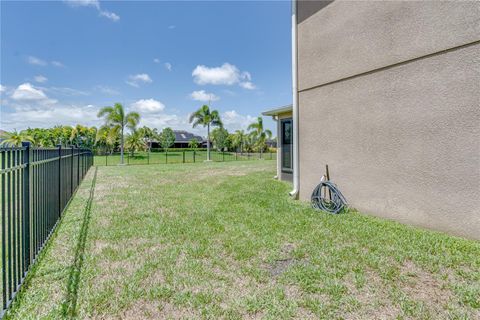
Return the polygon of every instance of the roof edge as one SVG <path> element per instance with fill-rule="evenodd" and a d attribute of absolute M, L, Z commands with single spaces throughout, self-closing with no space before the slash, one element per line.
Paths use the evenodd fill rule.
<path fill-rule="evenodd" d="M 292 104 L 290 104 L 280 107 L 279 107 L 262 112 L 262 115 L 267 116 L 274 116 L 283 113 L 288 112 L 293 110 L 293 108 Z"/>

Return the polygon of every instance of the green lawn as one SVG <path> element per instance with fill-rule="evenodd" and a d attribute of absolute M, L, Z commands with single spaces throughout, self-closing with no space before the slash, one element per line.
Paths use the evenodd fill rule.
<path fill-rule="evenodd" d="M 14 319 L 44 318 L 55 319 L 76 317 L 86 319 L 240 318 L 403 319 L 479 319 L 480 312 L 480 243 L 418 229 L 352 212 L 336 216 L 314 211 L 308 204 L 288 199 L 289 184 L 273 180 L 275 161 L 240 161 L 227 162 L 118 167 L 99 167 L 91 207 L 88 202 L 94 169 L 85 179 L 47 250 L 28 282 L 28 289 L 21 294 L 10 315 Z"/>

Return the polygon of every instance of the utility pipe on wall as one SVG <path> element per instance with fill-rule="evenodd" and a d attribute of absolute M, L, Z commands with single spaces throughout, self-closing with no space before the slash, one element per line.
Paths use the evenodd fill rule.
<path fill-rule="evenodd" d="M 292 85 L 293 103 L 292 107 L 293 111 L 293 169 L 293 190 L 289 193 L 295 200 L 298 196 L 299 190 L 299 138 L 298 117 L 299 113 L 298 106 L 297 75 L 297 0 L 292 0 L 292 46 Z"/>

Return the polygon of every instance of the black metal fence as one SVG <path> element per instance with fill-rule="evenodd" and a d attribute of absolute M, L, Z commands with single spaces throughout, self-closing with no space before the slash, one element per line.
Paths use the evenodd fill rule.
<path fill-rule="evenodd" d="M 24 280 L 27 273 L 39 254 L 55 228 L 65 208 L 82 180 L 93 163 L 93 155 L 90 150 L 71 147 L 45 148 L 32 148 L 29 143 L 23 143 L 22 147 L 0 147 L 1 187 L 0 197 L 1 205 L 1 289 L 2 309 L 0 317 L 2 317 L 14 298 Z"/>
<path fill-rule="evenodd" d="M 201 150 L 189 150 L 181 151 L 177 149 L 172 151 L 138 152 L 133 153 L 125 152 L 124 157 L 124 164 L 128 165 L 141 164 L 163 164 L 186 163 L 204 162 L 207 158 L 207 151 Z M 211 151 L 210 157 L 211 161 L 219 162 L 230 161 L 253 160 L 257 160 L 261 159 L 266 160 L 276 160 L 276 152 L 272 152 L 270 151 L 261 153 L 243 152 Z M 117 165 L 121 163 L 121 158 L 118 152 L 110 154 L 97 154 L 94 158 L 94 165 L 99 166 L 104 166 Z"/>

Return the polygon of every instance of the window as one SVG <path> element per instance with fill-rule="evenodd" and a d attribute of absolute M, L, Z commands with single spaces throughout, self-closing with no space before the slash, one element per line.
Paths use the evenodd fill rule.
<path fill-rule="evenodd" d="M 282 119 L 281 122 L 281 166 L 282 172 L 291 173 L 293 168 L 293 140 L 292 119 L 290 118 L 288 119 Z"/>

